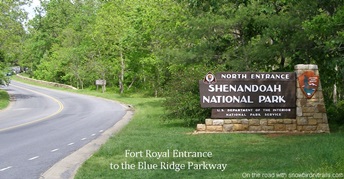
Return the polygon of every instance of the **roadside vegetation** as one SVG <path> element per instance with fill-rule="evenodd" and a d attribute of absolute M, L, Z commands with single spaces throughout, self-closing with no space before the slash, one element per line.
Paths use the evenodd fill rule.
<path fill-rule="evenodd" d="M 41 6 L 37 7 L 33 19 L 27 19 L 27 14 L 22 7 L 31 2 L 29 0 L 1 1 L 0 8 L 4 15 L 0 17 L 0 40 L 0 71 L 6 71 L 10 67 L 20 67 L 32 78 L 66 84 L 82 89 L 95 89 L 95 80 L 106 80 L 106 84 L 113 94 L 129 95 L 134 92 L 148 96 L 165 98 L 163 105 L 170 120 L 183 120 L 185 125 L 194 125 L 210 115 L 209 110 L 200 108 L 198 86 L 198 81 L 209 71 L 214 73 L 222 71 L 239 72 L 291 72 L 296 64 L 318 64 L 325 101 L 328 108 L 332 108 L 331 112 L 342 111 L 339 104 L 344 98 L 344 53 L 343 49 L 344 39 L 344 0 L 332 0 L 322 1 L 306 0 L 300 1 L 270 0 L 161 0 L 125 1 L 77 0 L 73 1 L 41 0 Z M 337 114 L 333 115 L 338 118 L 330 122 L 336 125 L 344 124 L 343 119 Z"/>
<path fill-rule="evenodd" d="M 321 82 L 327 108 L 331 107 L 336 111 L 340 111 L 338 103 L 344 99 L 344 63 L 343 58 L 344 30 L 344 0 L 299 0 L 208 0 L 147 0 L 143 1 L 131 0 L 115 0 L 111 1 L 93 0 L 42 0 L 33 18 L 29 20 L 21 5 L 28 4 L 29 0 L 0 1 L 0 8 L 4 15 L 0 19 L 0 40 L 0 70 L 13 66 L 21 66 L 32 78 L 72 85 L 80 89 L 95 89 L 95 80 L 106 80 L 108 90 L 116 94 L 128 95 L 132 93 L 140 93 L 148 96 L 165 98 L 164 104 L 168 119 L 175 120 L 182 119 L 186 125 L 194 125 L 210 115 L 209 110 L 200 108 L 198 97 L 198 81 L 209 71 L 214 73 L 223 71 L 242 72 L 292 72 L 295 64 L 318 64 Z M 342 121 L 335 120 L 329 122 L 340 125 Z"/>
<path fill-rule="evenodd" d="M 0 9 L 4 15 L 0 16 L 0 71 L 5 71 L 12 66 L 21 66 L 29 76 L 38 79 L 72 85 L 80 89 L 77 92 L 116 100 L 133 105 L 137 112 L 130 124 L 121 132 L 112 138 L 89 160 L 83 165 L 76 178 L 240 178 L 243 173 L 262 172 L 268 173 L 281 172 L 314 172 L 327 173 L 342 172 L 344 164 L 343 143 L 344 118 L 343 113 L 344 105 L 344 0 L 289 0 L 164 0 L 125 0 L 104 1 L 100 0 L 42 0 L 34 18 L 29 21 L 21 6 L 30 2 L 27 0 L 0 1 Z M 296 64 L 310 64 L 318 65 L 331 130 L 331 134 L 288 136 L 226 134 L 191 135 L 197 123 L 203 122 L 210 114 L 209 109 L 201 109 L 199 102 L 198 82 L 209 71 L 214 73 L 224 71 L 241 72 L 291 72 Z M 124 153 L 126 149 L 139 151 L 149 149 L 157 152 L 169 149 L 213 152 L 213 157 L 205 159 L 201 158 L 179 158 L 174 161 L 183 163 L 192 162 L 227 163 L 229 168 L 222 172 L 214 170 L 185 170 L 178 172 L 167 170 L 111 170 L 110 164 L 121 162 L 136 163 L 142 161 L 149 163 L 158 163 L 166 159 L 140 158 L 125 158 Z M 106 80 L 107 88 L 105 93 L 96 90 L 94 83 L 99 79 Z M 170 158 L 165 162 L 172 162 L 174 158 Z"/>
<path fill-rule="evenodd" d="M 9 96 L 7 92 L 1 89 L 0 90 L 0 110 L 1 110 L 7 107 L 9 103 Z"/>
<path fill-rule="evenodd" d="M 162 120 L 165 112 L 162 106 L 164 100 L 152 98 L 121 98 L 120 100 L 133 104 L 135 108 L 135 115 L 132 120 L 120 133 L 113 137 L 97 152 L 88 160 L 83 164 L 76 175 L 75 179 L 108 178 L 196 178 L 243 178 L 244 175 L 255 173 L 259 174 L 274 175 L 286 173 L 287 175 L 307 173 L 335 174 L 344 172 L 344 154 L 342 147 L 344 144 L 344 133 L 338 132 L 329 134 L 297 135 L 271 135 L 249 134 L 201 134 L 195 135 L 191 133 L 196 129 L 193 127 L 185 127 L 182 120 L 166 121 Z M 152 157 L 125 157 L 126 149 L 135 152 L 150 150 L 156 152 L 163 152 L 169 150 L 173 150 L 197 152 L 211 152 L 213 156 L 209 158 L 171 158 L 173 157 L 159 159 Z M 225 171 L 206 169 L 194 169 L 193 167 L 178 171 L 174 169 L 160 169 L 162 162 L 188 165 L 189 161 L 197 165 L 204 162 L 211 164 L 227 164 Z M 130 164 L 135 164 L 136 169 L 111 169 L 111 165 L 125 163 Z M 159 169 L 138 169 L 138 162 L 147 162 L 147 164 L 157 164 Z"/>
<path fill-rule="evenodd" d="M 302 173 L 328 175 L 343 174 L 344 168 L 344 152 L 341 148 L 344 144 L 344 131 L 337 128 L 329 134 L 283 135 L 271 134 L 193 134 L 195 126 L 187 127 L 183 120 L 166 120 L 166 111 L 163 105 L 165 98 L 145 97 L 141 94 L 129 95 L 114 95 L 110 92 L 101 93 L 101 90 L 97 91 L 85 89 L 76 91 L 49 87 L 50 88 L 96 96 L 119 101 L 133 106 L 135 110 L 135 115 L 129 124 L 105 144 L 88 160 L 82 166 L 77 172 L 76 179 L 111 178 L 204 178 L 242 178 L 253 173 L 269 176 L 302 175 Z M 137 152 L 149 150 L 153 152 L 165 152 L 170 149 L 170 157 L 166 158 L 140 156 L 132 157 L 126 156 L 126 150 Z M 187 157 L 172 157 L 172 150 L 195 152 L 212 152 L 212 157 L 197 158 Z M 213 169 L 197 169 L 187 164 L 202 164 L 203 162 L 210 164 L 227 164 L 224 171 Z M 161 162 L 171 164 L 184 164 L 187 168 L 179 170 L 175 168 L 161 169 Z M 150 164 L 157 164 L 158 169 L 138 169 L 138 162 Z M 136 169 L 114 169 L 115 164 L 135 164 Z"/>

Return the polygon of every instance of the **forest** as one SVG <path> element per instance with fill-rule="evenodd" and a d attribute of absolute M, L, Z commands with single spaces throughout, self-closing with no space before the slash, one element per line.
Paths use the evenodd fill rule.
<path fill-rule="evenodd" d="M 153 97 L 164 97 L 168 115 L 185 119 L 186 124 L 192 124 L 204 119 L 209 114 L 209 110 L 200 108 L 199 100 L 198 81 L 202 79 L 207 72 L 229 71 L 234 72 L 293 72 L 295 64 L 318 64 L 322 85 L 330 120 L 335 123 L 344 124 L 344 99 L 344 0 L 141 0 L 40 0 L 41 6 L 36 8 L 34 18 L 28 20 L 28 14 L 22 6 L 30 4 L 31 0 L 1 0 L 0 5 L 0 69 L 4 75 L 10 66 L 20 66 L 27 69 L 26 73 L 33 78 L 72 85 L 80 89 L 96 89 L 95 80 L 106 80 L 108 92 L 126 95 L 138 93 Z"/>

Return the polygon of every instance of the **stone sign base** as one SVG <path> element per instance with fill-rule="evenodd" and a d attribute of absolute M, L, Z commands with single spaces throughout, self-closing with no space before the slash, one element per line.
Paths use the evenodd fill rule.
<path fill-rule="evenodd" d="M 224 133 L 222 132 L 237 133 L 330 133 L 322 89 L 320 82 L 316 91 L 312 97 L 305 96 L 301 88 L 304 88 L 304 85 L 300 85 L 299 80 L 296 80 L 296 88 L 297 86 L 296 95 L 296 119 L 206 119 L 204 124 L 198 124 L 196 133 L 210 133 L 217 132 Z M 302 76 L 306 72 L 312 71 L 315 75 L 319 76 L 318 66 L 310 64 L 301 64 L 295 66 L 295 72 L 297 77 Z"/>
<path fill-rule="evenodd" d="M 204 124 L 197 124 L 197 133 L 328 133 L 329 131 L 328 125 L 326 120 L 325 122 L 323 118 L 316 118 L 306 121 L 294 119 L 206 119 Z"/>

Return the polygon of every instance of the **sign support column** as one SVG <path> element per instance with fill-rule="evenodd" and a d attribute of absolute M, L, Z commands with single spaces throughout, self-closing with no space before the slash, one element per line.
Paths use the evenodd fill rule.
<path fill-rule="evenodd" d="M 297 130 L 305 132 L 315 132 L 319 133 L 324 132 L 330 132 L 328 122 L 322 89 L 320 81 L 319 76 L 318 66 L 313 64 L 300 64 L 295 66 L 295 71 L 298 77 L 297 84 L 297 98 L 296 102 L 297 110 L 296 116 L 297 124 Z"/>

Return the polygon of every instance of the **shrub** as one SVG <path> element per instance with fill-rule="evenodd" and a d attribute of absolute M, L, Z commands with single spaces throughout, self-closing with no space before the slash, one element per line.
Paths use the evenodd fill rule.
<path fill-rule="evenodd" d="M 207 72 L 204 68 L 200 67 L 191 67 L 182 70 L 184 71 L 181 73 L 176 72 L 173 76 L 168 85 L 168 91 L 166 99 L 164 105 L 168 113 L 168 119 L 183 119 L 186 125 L 192 125 L 197 123 L 204 122 L 205 118 L 210 117 L 210 109 L 205 109 L 200 106 L 199 88 L 198 81 L 202 79 Z"/>
<path fill-rule="evenodd" d="M 330 105 L 327 109 L 327 116 L 328 114 L 329 123 L 333 126 L 339 127 L 340 129 L 340 126 L 344 126 L 344 101 L 339 101 L 338 103 Z"/>

